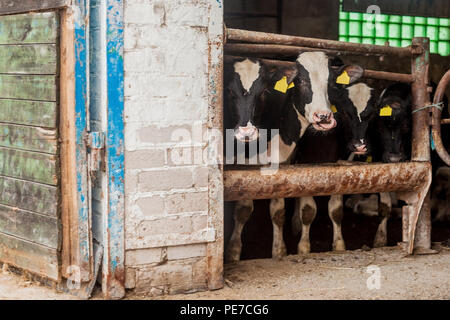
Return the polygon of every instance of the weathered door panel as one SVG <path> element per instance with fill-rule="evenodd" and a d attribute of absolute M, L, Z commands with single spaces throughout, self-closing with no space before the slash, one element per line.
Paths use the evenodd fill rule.
<path fill-rule="evenodd" d="M 47 12 L 0 16 L 0 260 L 54 280 L 59 280 L 59 251 L 61 246 L 60 213 L 60 188 L 58 132 L 58 75 L 59 17 L 57 12 Z"/>
<path fill-rule="evenodd" d="M 93 248 L 91 231 L 90 198 L 87 167 L 88 167 L 87 146 L 88 128 L 88 63 L 87 24 L 89 20 L 86 14 L 86 0 L 74 0 L 72 7 L 62 11 L 61 27 L 61 75 L 60 79 L 61 121 L 60 129 L 61 139 L 61 173 L 63 181 L 62 188 L 62 213 L 63 239 L 61 260 L 62 264 L 62 276 L 68 278 L 72 278 L 76 272 L 75 278 L 81 282 L 91 281 L 93 277 Z"/>

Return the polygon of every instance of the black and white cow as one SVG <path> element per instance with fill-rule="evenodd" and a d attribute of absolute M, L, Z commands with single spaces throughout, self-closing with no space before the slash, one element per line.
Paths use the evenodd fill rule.
<path fill-rule="evenodd" d="M 339 85 L 334 82 L 330 82 L 329 94 L 338 123 L 337 128 L 325 140 L 321 137 L 316 135 L 306 135 L 300 150 L 297 161 L 301 163 L 312 163 L 335 162 L 341 159 L 347 159 L 350 152 L 360 155 L 366 155 L 369 149 L 368 128 L 375 112 L 376 98 L 370 87 L 363 83 L 358 83 L 350 85 Z M 301 237 L 298 247 L 298 254 L 305 254 L 310 252 L 310 239 L 309 234 L 310 226 L 315 218 L 317 211 L 317 207 L 313 197 L 303 197 L 296 200 L 296 204 L 292 223 L 294 234 L 298 234 L 301 228 Z M 345 251 L 345 246 L 341 225 L 343 217 L 343 195 L 331 195 L 328 204 L 328 213 L 333 225 L 333 251 Z M 313 147 L 320 144 L 320 150 Z"/>
<path fill-rule="evenodd" d="M 396 83 L 386 88 L 382 93 L 379 99 L 378 106 L 378 113 L 374 133 L 378 139 L 373 138 L 377 142 L 377 149 L 374 156 L 383 162 L 388 163 L 393 163 L 403 161 L 410 159 L 411 149 L 412 115 L 411 117 L 412 104 L 411 85 L 402 83 Z"/>
<path fill-rule="evenodd" d="M 371 154 L 373 160 L 377 162 L 394 163 L 409 160 L 411 153 L 411 128 L 412 124 L 411 109 L 411 89 L 410 85 L 401 83 L 394 83 L 386 88 L 379 97 L 375 111 L 375 116 L 369 131 L 370 139 L 372 143 Z M 361 195 L 352 196 L 346 201 L 346 206 L 352 207 L 354 212 L 379 217 L 379 225 L 374 239 L 373 246 L 378 247 L 386 246 L 387 242 L 387 223 L 393 209 L 396 199 L 395 193 L 380 193 L 379 195 L 373 194 L 365 198 Z"/>
<path fill-rule="evenodd" d="M 379 99 L 377 110 L 377 116 L 372 130 L 374 146 L 373 155 L 374 160 L 389 163 L 404 161 L 410 159 L 411 153 L 412 117 L 411 88 L 408 84 L 395 83 L 384 90 Z M 380 220 L 374 242 L 374 248 L 387 245 L 387 222 L 393 212 L 396 201 L 396 193 L 380 193 L 379 200 L 377 195 L 372 195 L 368 198 L 355 200 L 351 205 L 355 211 L 369 215 L 377 215 Z M 448 202 L 450 195 L 448 191 L 450 172 L 447 167 L 441 167 L 443 163 L 437 154 L 433 153 L 432 158 L 434 179 L 431 188 L 431 210 L 437 221 L 447 220 L 450 215 L 450 209 Z M 449 133 L 444 131 L 441 135 L 443 139 L 444 145 L 448 145 Z M 442 115 L 446 118 L 448 101 L 444 95 L 444 111 Z M 437 85 L 431 82 L 432 91 L 431 96 L 432 101 Z"/>
<path fill-rule="evenodd" d="M 267 150 L 272 162 L 289 163 L 300 139 L 310 125 L 316 132 L 326 132 L 336 127 L 336 120 L 331 109 L 331 104 L 329 100 L 329 82 L 335 83 L 337 78 L 345 71 L 349 83 L 353 83 L 362 76 L 363 70 L 357 66 L 342 66 L 334 69 L 332 60 L 324 52 L 306 52 L 299 55 L 293 67 L 284 69 L 271 74 L 260 61 L 247 59 L 235 62 L 230 76 L 226 77 L 227 95 L 225 102 L 226 106 L 225 112 L 230 111 L 232 116 L 229 123 L 224 127 L 235 129 L 235 139 L 249 141 L 258 137 L 258 124 L 265 129 L 278 129 L 280 134 L 270 139 L 279 139 L 279 150 Z M 226 261 L 239 261 L 242 246 L 241 239 L 242 229 L 253 211 L 253 199 L 238 201 L 235 206 L 234 217 L 235 225 L 226 254 Z M 273 226 L 273 235 L 272 258 L 279 258 L 286 254 L 286 249 L 283 239 L 283 227 L 285 216 L 285 207 L 284 198 L 270 200 L 270 214 Z M 277 83 L 284 78 L 291 88 L 281 92 L 275 88 Z M 267 84 L 263 89 L 259 84 L 261 83 Z M 273 156 L 276 151 L 278 156 Z"/>
<path fill-rule="evenodd" d="M 387 163 L 394 163 L 408 160 L 411 156 L 412 112 L 412 101 L 411 88 L 409 84 L 400 83 L 396 83 L 389 86 L 384 90 L 379 98 L 377 116 L 374 128 L 375 137 L 373 139 L 377 141 L 377 151 L 374 152 L 374 159 Z M 392 211 L 393 206 L 393 202 L 396 198 L 394 193 L 380 193 L 378 208 L 379 225 L 374 240 L 373 247 L 382 247 L 387 245 L 387 223 Z"/>

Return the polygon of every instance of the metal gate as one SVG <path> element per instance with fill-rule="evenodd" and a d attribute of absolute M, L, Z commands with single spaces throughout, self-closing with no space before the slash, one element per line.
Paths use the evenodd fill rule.
<path fill-rule="evenodd" d="M 412 161 L 395 164 L 353 164 L 345 165 L 329 164 L 309 166 L 305 165 L 280 166 L 276 174 L 264 175 L 257 169 L 242 170 L 230 167 L 224 171 L 224 192 L 225 202 L 244 199 L 262 199 L 341 194 L 389 192 L 397 192 L 398 197 L 408 204 L 402 208 L 403 226 L 403 245 L 406 252 L 411 255 L 414 249 L 422 253 L 431 253 L 431 229 L 429 188 L 431 183 L 430 140 L 429 77 L 429 38 L 413 38 L 411 46 L 402 48 L 364 44 L 348 43 L 331 40 L 309 38 L 225 28 L 225 61 L 233 61 L 236 56 L 253 56 L 264 58 L 280 55 L 296 55 L 305 51 L 323 51 L 331 55 L 375 55 L 379 56 L 409 58 L 411 62 L 411 74 L 404 74 L 372 70 L 364 70 L 364 77 L 410 83 L 412 88 L 413 110 Z M 294 64 L 289 61 L 262 59 L 267 65 L 288 66 Z M 438 124 L 435 120 L 436 147 L 438 148 Z M 440 113 L 434 110 L 435 119 L 440 119 Z M 436 102 L 443 98 L 436 93 Z"/>
<path fill-rule="evenodd" d="M 432 128 L 433 141 L 435 142 L 436 151 L 443 161 L 450 167 L 450 159 L 449 150 L 445 148 L 442 142 L 441 133 L 441 125 L 450 125 L 450 119 L 441 119 L 441 115 L 444 107 L 443 103 L 445 91 L 450 81 L 450 70 L 448 70 L 441 80 L 437 88 L 433 103 Z"/>

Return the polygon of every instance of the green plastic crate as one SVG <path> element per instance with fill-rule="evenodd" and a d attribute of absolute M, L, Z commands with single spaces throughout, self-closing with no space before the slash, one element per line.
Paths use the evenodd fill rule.
<path fill-rule="evenodd" d="M 347 20 L 349 19 L 349 15 L 348 12 L 340 11 L 339 15 L 339 19 L 342 20 Z"/>
<path fill-rule="evenodd" d="M 441 41 L 443 42 L 439 42 L 438 47 L 438 53 L 443 56 L 445 56 L 450 55 L 450 42 L 448 41 Z"/>
<path fill-rule="evenodd" d="M 362 40 L 362 43 L 367 44 L 373 44 L 375 43 L 375 39 L 373 38 L 368 38 L 364 37 Z"/>
<path fill-rule="evenodd" d="M 368 23 L 363 22 L 362 25 L 362 36 L 365 37 L 374 37 L 375 35 L 375 29 L 376 31 L 375 25 Z"/>
<path fill-rule="evenodd" d="M 384 38 L 388 38 L 388 24 L 384 23 L 379 23 L 375 33 L 376 33 L 376 37 Z"/>
<path fill-rule="evenodd" d="M 389 17 L 389 23 L 401 23 L 402 21 L 402 17 L 397 15 L 392 15 L 390 16 Z"/>
<path fill-rule="evenodd" d="M 362 21 L 362 13 L 358 13 L 350 12 L 349 15 L 349 20 L 360 21 Z"/>
<path fill-rule="evenodd" d="M 388 32 L 389 38 L 401 39 L 401 25 L 399 24 L 389 24 L 388 27 Z"/>
<path fill-rule="evenodd" d="M 444 26 L 450 27 L 450 19 L 444 18 L 440 18 L 439 21 L 439 26 L 443 27 Z"/>
<path fill-rule="evenodd" d="M 427 26 L 426 31 L 426 36 L 431 39 L 429 40 L 436 41 L 439 39 L 439 30 L 437 26 Z"/>
<path fill-rule="evenodd" d="M 381 14 L 377 16 L 377 21 L 381 22 L 385 22 L 385 23 L 389 22 L 389 15 Z"/>
<path fill-rule="evenodd" d="M 439 19 L 437 18 L 427 18 L 427 25 L 432 26 L 438 26 L 439 24 Z"/>
<path fill-rule="evenodd" d="M 348 12 L 343 12 L 341 7 L 339 17 L 340 18 L 339 31 L 339 40 L 357 43 L 384 45 L 388 41 L 390 46 L 400 46 L 405 47 L 410 45 L 412 37 L 428 37 L 430 40 L 430 52 L 445 55 L 450 55 L 450 19 L 442 18 L 419 17 L 392 15 L 381 14 L 375 16 L 372 14 Z M 377 23 L 377 27 L 370 28 L 373 24 L 368 22 Z M 343 0 L 340 0 L 341 5 Z"/>
<path fill-rule="evenodd" d="M 414 20 L 414 24 L 418 25 L 419 24 L 426 25 L 427 21 L 426 22 L 426 18 L 422 17 L 415 17 Z"/>
<path fill-rule="evenodd" d="M 389 39 L 385 38 L 375 38 L 375 43 L 376 45 L 380 45 L 384 46 L 386 42 Z"/>
<path fill-rule="evenodd" d="M 405 24 L 414 24 L 414 17 L 408 16 L 402 16 L 402 23 Z"/>
<path fill-rule="evenodd" d="M 361 43 L 361 37 L 348 37 L 348 41 L 350 42 L 357 43 Z"/>
<path fill-rule="evenodd" d="M 361 37 L 362 33 L 362 23 L 358 21 L 350 21 L 348 25 L 348 35 L 350 36 L 354 36 Z"/>
<path fill-rule="evenodd" d="M 448 27 L 440 27 L 439 30 L 439 36 L 438 34 L 439 40 L 450 40 L 450 28 Z"/>
<path fill-rule="evenodd" d="M 414 27 L 411 25 L 406 24 L 402 24 L 401 31 L 401 35 L 402 39 L 412 39 L 414 35 Z"/>
<path fill-rule="evenodd" d="M 339 24 L 339 35 L 346 36 L 348 35 L 348 22 L 346 21 L 340 21 Z"/>
<path fill-rule="evenodd" d="M 438 41 L 431 41 L 430 44 L 430 52 L 433 53 L 438 53 Z"/>
<path fill-rule="evenodd" d="M 401 40 L 401 47 L 406 47 L 410 45 L 411 45 L 411 40 Z"/>
<path fill-rule="evenodd" d="M 415 25 L 414 28 L 414 37 L 425 37 L 426 35 L 426 27 L 423 25 Z"/>
<path fill-rule="evenodd" d="M 402 46 L 401 45 L 401 40 L 399 39 L 391 39 L 387 40 L 389 41 L 389 46 L 398 47 Z"/>

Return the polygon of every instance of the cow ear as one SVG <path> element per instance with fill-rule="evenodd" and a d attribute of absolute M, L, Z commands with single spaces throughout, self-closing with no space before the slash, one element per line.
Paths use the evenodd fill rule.
<path fill-rule="evenodd" d="M 339 73 L 337 77 L 336 83 L 341 84 L 351 84 L 355 82 L 360 79 L 363 75 L 364 73 L 364 69 L 358 65 L 347 65 L 340 68 L 339 69 Z"/>
<path fill-rule="evenodd" d="M 289 84 L 292 83 L 298 74 L 298 68 L 295 66 L 287 68 L 286 67 L 283 71 L 285 77 L 286 76 L 288 85 Z"/>
<path fill-rule="evenodd" d="M 276 82 L 280 80 L 284 77 L 286 77 L 287 84 L 288 84 L 292 83 L 295 78 L 298 74 L 298 70 L 296 66 L 292 66 L 294 67 L 287 67 L 279 68 L 275 67 L 269 69 L 269 77 L 272 81 Z"/>

